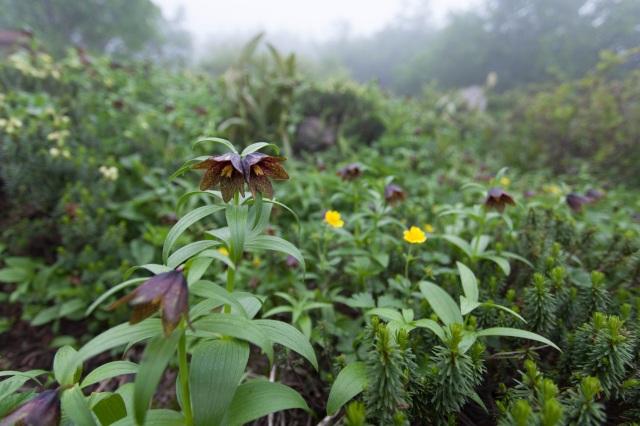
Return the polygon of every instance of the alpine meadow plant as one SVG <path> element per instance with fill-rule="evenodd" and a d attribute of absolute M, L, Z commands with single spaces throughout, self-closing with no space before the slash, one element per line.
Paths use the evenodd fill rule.
<path fill-rule="evenodd" d="M 130 321 L 116 326 L 96 336 L 77 351 L 66 345 L 57 352 L 52 371 L 6 372 L 5 391 L 16 392 L 25 381 L 46 375 L 45 387 L 56 388 L 38 393 L 17 393 L 0 414 L 7 416 L 1 424 L 35 424 L 32 417 L 36 413 L 49 424 L 71 421 L 79 425 L 130 424 L 241 425 L 277 411 L 296 408 L 311 411 L 299 392 L 266 377 L 247 379 L 245 371 L 250 359 L 250 344 L 256 346 L 273 365 L 275 342 L 300 354 L 317 369 L 318 365 L 314 351 L 307 338 L 293 326 L 277 320 L 254 318 L 262 306 L 262 299 L 244 290 L 237 292 L 235 276 L 240 269 L 254 267 L 253 262 L 245 262 L 244 253 L 274 250 L 293 257 L 304 273 L 305 263 L 299 250 L 286 240 L 265 233 L 273 204 L 289 209 L 276 201 L 269 178 L 287 179 L 288 175 L 281 165 L 287 158 L 269 156 L 256 151 L 269 146 L 278 151 L 274 145 L 256 142 L 239 154 L 228 140 L 207 138 L 200 141 L 212 141 L 225 145 L 229 153 L 188 161 L 171 179 L 191 169 L 206 169 L 200 191 L 187 192 L 178 202 L 177 211 L 191 197 L 199 195 L 205 200 L 222 201 L 208 203 L 183 214 L 168 234 L 163 247 L 162 264 L 146 264 L 129 269 L 124 281 L 100 296 L 87 310 L 88 315 L 113 295 L 137 284 L 141 285 L 107 308 L 112 311 L 127 303 L 133 308 Z M 146 343 L 140 362 L 112 361 L 98 367 L 81 380 L 83 363 L 99 353 L 125 347 L 125 351 L 139 343 Z M 177 366 L 176 409 L 153 408 L 152 398 L 168 366 Z M 181 235 L 194 224 L 216 213 L 223 213 L 227 226 L 205 230 L 205 238 L 174 249 Z M 122 385 L 112 393 L 97 389 L 89 398 L 83 393 L 99 381 L 135 373 L 135 382 Z M 222 286 L 206 274 L 216 261 L 226 266 L 226 286 Z M 129 278 L 136 270 L 146 270 L 154 274 L 151 278 Z M 245 182 L 251 190 L 251 196 L 244 197 Z M 220 191 L 212 190 L 219 183 Z"/>

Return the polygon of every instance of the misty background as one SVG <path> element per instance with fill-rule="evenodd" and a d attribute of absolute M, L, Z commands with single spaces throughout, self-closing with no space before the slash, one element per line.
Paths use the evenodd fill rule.
<path fill-rule="evenodd" d="M 523 85 L 562 81 L 582 77 L 597 64 L 603 51 L 623 53 L 640 45 L 640 0 L 458 0 L 454 1 L 422 0 L 387 2 L 342 1 L 306 2 L 277 1 L 265 2 L 245 0 L 232 3 L 193 0 L 0 0 L 0 29 L 17 31 L 25 28 L 34 35 L 44 50 L 60 57 L 76 45 L 91 53 L 111 55 L 115 59 L 143 59 L 179 69 L 195 69 L 219 76 L 238 59 L 243 45 L 260 32 L 265 32 L 265 40 L 285 55 L 295 51 L 302 72 L 320 80 L 347 76 L 361 82 L 376 81 L 384 88 L 402 95 L 419 95 L 426 84 L 446 89 L 485 83 L 488 73 L 496 73 L 498 82 L 495 90 L 503 91 Z M 638 67 L 640 55 L 636 54 L 617 71 L 622 74 Z"/>

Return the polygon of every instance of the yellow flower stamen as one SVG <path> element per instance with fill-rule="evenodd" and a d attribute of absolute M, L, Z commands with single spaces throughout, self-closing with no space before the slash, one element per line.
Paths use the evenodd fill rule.
<path fill-rule="evenodd" d="M 262 169 L 256 164 L 252 166 L 252 168 L 253 172 L 257 175 L 264 175 L 264 173 Z"/>
<path fill-rule="evenodd" d="M 409 230 L 405 230 L 403 234 L 404 236 L 404 240 L 412 244 L 420 244 L 426 242 L 427 238 L 424 232 L 419 228 L 413 225 Z"/>
<path fill-rule="evenodd" d="M 231 177 L 233 169 L 233 168 L 232 164 L 228 164 L 223 168 L 221 172 L 221 176 L 226 177 Z"/>
<path fill-rule="evenodd" d="M 344 223 L 345 222 L 341 220 L 341 214 L 336 211 L 328 210 L 325 215 L 325 220 L 330 226 L 335 227 L 343 227 Z"/>

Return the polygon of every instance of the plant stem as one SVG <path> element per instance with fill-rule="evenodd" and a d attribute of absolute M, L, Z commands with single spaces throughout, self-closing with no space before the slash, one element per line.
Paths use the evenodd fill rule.
<path fill-rule="evenodd" d="M 230 293 L 232 293 L 234 289 L 235 271 L 235 270 L 228 266 L 227 271 L 227 275 L 226 290 Z M 230 313 L 231 311 L 231 306 L 226 304 L 224 306 L 224 313 Z"/>
<path fill-rule="evenodd" d="M 184 330 L 179 340 L 178 345 L 179 367 L 179 378 L 182 391 L 183 409 L 184 413 L 185 423 L 188 426 L 194 426 L 191 404 L 190 392 L 188 380 L 189 378 L 189 368 L 187 360 L 186 347 L 186 327 L 184 323 L 184 319 L 181 319 L 181 325 Z"/>
<path fill-rule="evenodd" d="M 406 256 L 405 273 L 405 279 L 408 280 L 408 278 L 409 264 L 412 259 L 411 254 L 413 248 L 413 244 L 412 243 L 409 247 L 409 249 Z"/>

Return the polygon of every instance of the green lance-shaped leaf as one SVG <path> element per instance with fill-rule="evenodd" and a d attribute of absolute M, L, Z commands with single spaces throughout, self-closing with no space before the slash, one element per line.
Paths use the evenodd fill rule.
<path fill-rule="evenodd" d="M 270 250 L 279 251 L 292 256 L 298 261 L 303 273 L 306 271 L 306 267 L 304 259 L 299 250 L 291 243 L 281 238 L 267 235 L 259 235 L 253 238 L 252 238 L 245 243 L 245 250 L 249 251 L 264 250 Z"/>
<path fill-rule="evenodd" d="M 215 340 L 201 343 L 195 349 L 192 356 L 189 377 L 189 384 L 191 391 L 193 412 L 195 425 L 209 426 L 215 426 L 219 425 L 233 398 L 235 391 L 239 384 L 249 359 L 249 347 L 247 343 L 234 340 Z"/>
<path fill-rule="evenodd" d="M 144 426 L 185 426 L 185 420 L 181 413 L 171 410 L 165 409 L 149 410 L 145 419 Z M 134 417 L 129 416 L 112 424 L 111 426 L 139 426 Z"/>
<path fill-rule="evenodd" d="M 206 190 L 202 191 L 198 190 L 199 191 L 194 191 L 188 192 L 181 196 L 176 204 L 176 208 L 175 210 L 178 216 L 183 204 L 194 195 L 202 194 L 213 195 L 221 200 L 223 199 L 220 191 L 212 190 Z"/>
<path fill-rule="evenodd" d="M 181 175 L 190 169 L 193 164 L 201 162 L 211 157 L 209 156 L 201 156 L 194 159 L 189 160 L 179 169 L 175 172 L 173 173 L 168 182 L 168 183 L 172 182 L 175 178 Z"/>
<path fill-rule="evenodd" d="M 148 278 L 137 278 L 130 280 L 126 281 L 115 286 L 99 296 L 87 309 L 84 314 L 85 317 L 92 313 L 94 309 L 110 296 L 124 288 L 143 282 L 148 280 Z M 167 272 L 171 269 L 167 268 L 167 270 L 162 272 Z"/>
<path fill-rule="evenodd" d="M 432 331 L 439 337 L 441 341 L 445 341 L 445 333 L 441 325 L 434 321 L 429 319 L 420 319 L 410 324 L 416 327 L 426 328 Z"/>
<path fill-rule="evenodd" d="M 125 280 L 135 271 L 139 269 L 145 269 L 151 272 L 155 275 L 158 275 L 162 273 L 171 271 L 172 269 L 164 265 L 154 264 L 146 264 L 144 265 L 134 266 L 130 268 L 125 274 L 123 278 Z"/>
<path fill-rule="evenodd" d="M 546 344 L 562 352 L 560 348 L 548 339 L 535 333 L 524 330 L 517 329 L 513 328 L 503 327 L 495 327 L 482 330 L 477 333 L 478 337 L 489 336 L 514 337 L 528 339 L 538 341 Z"/>
<path fill-rule="evenodd" d="M 102 426 L 106 426 L 111 425 L 119 420 L 124 419 L 127 415 L 126 407 L 122 396 L 114 393 L 101 400 L 93 407 L 93 411 Z"/>
<path fill-rule="evenodd" d="M 98 354 L 108 350 L 134 342 L 139 342 L 163 333 L 162 329 L 161 320 L 156 318 L 151 318 L 134 325 L 126 323 L 116 326 L 100 334 L 87 343 L 78 351 L 78 355 L 81 361 L 86 360 Z"/>
<path fill-rule="evenodd" d="M 233 152 L 237 154 L 237 151 L 231 142 L 227 140 L 221 138 L 213 137 L 204 137 L 206 138 L 201 138 L 197 140 L 194 144 L 192 148 L 203 142 L 207 142 L 208 141 L 218 143 L 223 145 L 230 149 Z M 206 158 L 204 159 L 208 158 L 210 157 L 204 157 Z"/>
<path fill-rule="evenodd" d="M 197 241 L 193 243 L 187 245 L 181 248 L 175 252 L 168 258 L 167 262 L 167 266 L 172 269 L 174 269 L 183 263 L 190 258 L 203 251 L 209 248 L 214 247 L 221 244 L 217 241 L 206 240 L 202 241 Z"/>
<path fill-rule="evenodd" d="M 247 228 L 248 210 L 248 206 L 227 205 L 226 208 L 226 217 L 230 233 L 230 241 L 231 243 L 229 255 L 236 265 L 240 263 L 244 249 L 246 228 Z"/>
<path fill-rule="evenodd" d="M 163 248 L 163 262 L 167 263 L 167 261 L 171 248 L 186 229 L 200 220 L 212 214 L 225 208 L 223 205 L 206 205 L 208 206 L 199 207 L 183 216 L 173 227 L 168 234 L 165 240 Z"/>
<path fill-rule="evenodd" d="M 477 302 L 479 297 L 479 293 L 477 280 L 473 272 L 465 265 L 459 262 L 456 262 L 460 275 L 460 277 L 464 293 L 467 299 L 468 299 L 472 302 Z"/>
<path fill-rule="evenodd" d="M 102 365 L 89 373 L 82 382 L 80 386 L 83 388 L 94 384 L 104 380 L 123 375 L 130 374 L 136 374 L 138 371 L 138 365 L 128 361 L 115 361 Z"/>
<path fill-rule="evenodd" d="M 355 362 L 342 369 L 338 375 L 331 389 L 327 403 L 327 415 L 332 415 L 351 399 L 363 391 L 364 387 L 368 384 L 369 380 L 366 371 L 366 366 L 364 362 Z"/>
<path fill-rule="evenodd" d="M 275 145 L 271 143 L 263 142 L 257 142 L 248 146 L 242 151 L 241 156 L 242 157 L 268 146 L 272 147 L 276 153 L 277 154 L 279 155 L 279 148 Z"/>
<path fill-rule="evenodd" d="M 489 254 L 483 254 L 477 257 L 492 261 L 498 265 L 502 270 L 507 277 L 510 273 L 511 269 L 509 261 L 505 258 L 500 256 Z"/>
<path fill-rule="evenodd" d="M 244 308 L 239 302 L 234 294 L 229 292 L 225 289 L 210 281 L 204 280 L 200 280 L 189 287 L 190 293 L 207 299 L 219 300 L 235 308 L 240 314 L 246 318 L 249 318 Z"/>
<path fill-rule="evenodd" d="M 375 315 L 389 321 L 395 320 L 403 324 L 406 323 L 402 314 L 393 309 L 387 308 L 375 308 L 370 310 L 365 313 L 366 316 Z"/>
<path fill-rule="evenodd" d="M 473 258 L 473 251 L 471 247 L 468 242 L 456 236 L 447 234 L 440 237 L 448 241 L 456 246 L 464 252 L 469 258 Z"/>
<path fill-rule="evenodd" d="M 264 380 L 254 380 L 245 383 L 239 386 L 236 391 L 222 423 L 226 426 L 239 426 L 274 412 L 284 410 L 297 408 L 310 411 L 308 405 L 300 394 L 294 390 L 282 384 L 269 382 Z"/>
<path fill-rule="evenodd" d="M 66 345 L 58 349 L 54 358 L 53 368 L 56 381 L 61 385 L 73 385 L 79 380 L 82 374 L 82 361 L 80 361 L 77 351 L 70 346 Z"/>
<path fill-rule="evenodd" d="M 271 341 L 284 346 L 296 352 L 307 359 L 318 371 L 318 363 L 313 348 L 306 337 L 292 325 L 279 321 L 263 319 L 264 320 L 256 320 L 253 322 L 263 329 Z"/>
<path fill-rule="evenodd" d="M 436 284 L 428 281 L 422 281 L 419 285 L 421 291 L 433 310 L 443 322 L 446 326 L 454 323 L 463 324 L 463 320 L 461 312 L 458 306 L 450 295 L 446 291 Z"/>
<path fill-rule="evenodd" d="M 229 314 L 214 313 L 203 317 L 193 323 L 196 330 L 193 334 L 201 337 L 208 337 L 229 336 L 244 340 L 254 344 L 261 348 L 263 352 L 267 355 L 271 363 L 273 362 L 273 349 L 272 344 L 266 333 L 257 325 L 252 321 L 240 316 Z"/>
<path fill-rule="evenodd" d="M 135 420 L 140 424 L 144 424 L 145 417 L 152 397 L 158 385 L 167 365 L 174 355 L 177 348 L 177 343 L 184 331 L 180 329 L 175 331 L 168 339 L 163 336 L 157 336 L 149 341 L 146 347 L 136 376 L 133 399 Z"/>
<path fill-rule="evenodd" d="M 64 413 L 77 425 L 85 425 L 90 426 L 96 424 L 87 401 L 78 384 L 76 384 L 71 388 L 64 390 L 61 395 L 61 406 Z"/>

